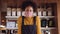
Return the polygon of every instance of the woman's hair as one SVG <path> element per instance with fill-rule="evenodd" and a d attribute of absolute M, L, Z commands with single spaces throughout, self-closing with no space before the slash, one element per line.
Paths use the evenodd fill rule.
<path fill-rule="evenodd" d="M 32 6 L 35 12 L 37 7 L 36 3 L 35 3 L 31 1 L 24 1 L 21 6 L 22 10 L 24 11 L 27 6 Z"/>

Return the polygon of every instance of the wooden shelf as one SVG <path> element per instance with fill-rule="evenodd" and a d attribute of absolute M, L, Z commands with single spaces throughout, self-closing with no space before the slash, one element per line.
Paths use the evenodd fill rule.
<path fill-rule="evenodd" d="M 7 19 L 16 19 L 20 16 L 6 16 Z M 40 18 L 47 18 L 45 19 L 50 18 L 54 18 L 56 16 L 40 16 Z"/>

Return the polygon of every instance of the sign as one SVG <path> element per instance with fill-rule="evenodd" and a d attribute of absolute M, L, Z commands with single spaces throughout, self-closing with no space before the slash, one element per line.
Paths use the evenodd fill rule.
<path fill-rule="evenodd" d="M 15 28 L 16 25 L 15 22 L 7 22 L 7 28 Z"/>

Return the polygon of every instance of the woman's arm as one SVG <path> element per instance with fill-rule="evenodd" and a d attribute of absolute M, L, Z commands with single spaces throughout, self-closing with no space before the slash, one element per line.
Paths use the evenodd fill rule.
<path fill-rule="evenodd" d="M 16 33 L 21 34 L 21 26 L 22 20 L 22 16 L 21 16 L 17 19 L 18 27 L 18 32 Z"/>
<path fill-rule="evenodd" d="M 37 30 L 37 34 L 42 34 L 41 31 L 41 21 L 39 16 L 37 16 L 36 19 Z"/>

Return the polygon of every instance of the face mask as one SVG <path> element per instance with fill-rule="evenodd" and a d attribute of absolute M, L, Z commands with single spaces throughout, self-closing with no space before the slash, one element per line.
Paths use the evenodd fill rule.
<path fill-rule="evenodd" d="M 25 12 L 25 16 L 27 17 L 31 17 L 33 14 L 33 12 Z"/>

